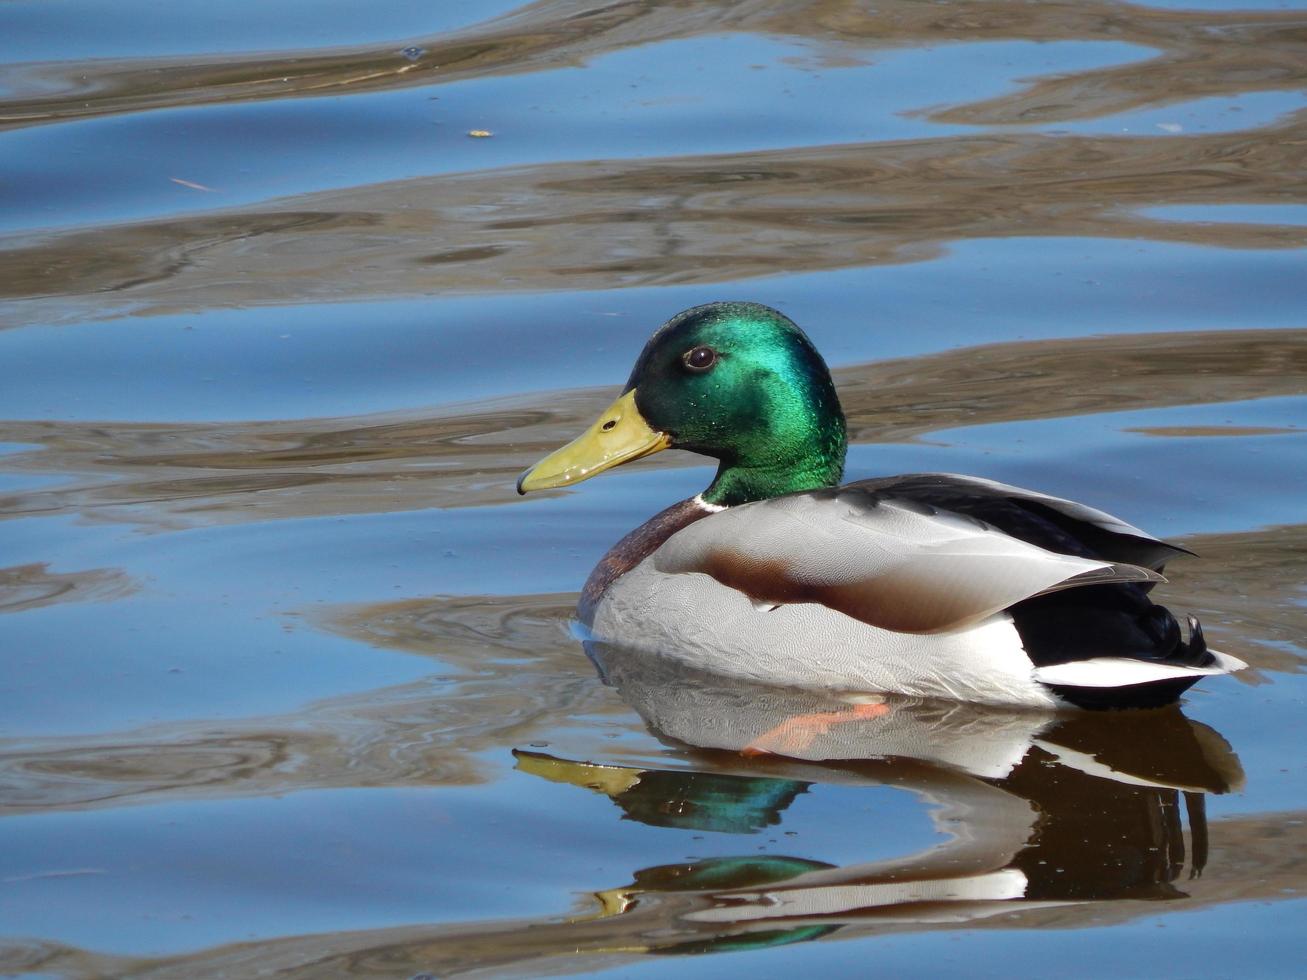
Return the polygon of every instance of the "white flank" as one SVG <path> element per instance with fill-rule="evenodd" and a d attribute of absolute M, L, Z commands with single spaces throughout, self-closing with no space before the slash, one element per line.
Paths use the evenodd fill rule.
<path fill-rule="evenodd" d="M 761 608 L 747 596 L 703 573 L 666 573 L 658 570 L 651 556 L 615 582 L 594 611 L 594 636 L 628 648 L 654 652 L 716 674 L 767 685 L 846 693 L 896 693 L 919 697 L 1055 709 L 1062 703 L 1034 679 L 1032 667 L 1009 616 L 1000 613 L 965 629 L 931 634 L 902 633 L 874 627 L 817 603 L 797 603 Z"/>

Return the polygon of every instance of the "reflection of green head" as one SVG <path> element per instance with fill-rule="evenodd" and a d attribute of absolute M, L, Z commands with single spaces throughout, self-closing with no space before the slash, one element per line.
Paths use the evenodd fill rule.
<path fill-rule="evenodd" d="M 845 421 L 827 366 L 804 333 L 782 313 L 755 303 L 723 302 L 692 308 L 671 319 L 652 336 L 639 356 L 625 390 L 634 390 L 636 407 L 651 428 L 668 434 L 672 445 L 716 458 L 721 462 L 715 480 L 703 497 L 711 503 L 734 504 L 790 492 L 837 484 L 842 476 L 846 444 Z"/>
<path fill-rule="evenodd" d="M 691 770 L 645 770 L 572 761 L 525 750 L 513 750 L 518 769 L 557 782 L 581 786 L 607 795 L 630 818 L 650 825 L 722 833 L 749 834 L 780 823 L 782 813 L 798 795 L 806 791 L 810 783 L 784 779 L 698 772 Z"/>
<path fill-rule="evenodd" d="M 738 857 L 731 856 L 702 859 L 692 864 L 657 866 L 637 871 L 634 877 L 634 888 L 646 892 L 674 892 L 755 889 L 779 883 L 809 872 L 832 869 L 833 865 L 808 859 L 779 855 L 750 855 Z"/>
<path fill-rule="evenodd" d="M 635 872 L 633 888 L 625 894 L 655 892 L 709 892 L 767 888 L 806 873 L 832 869 L 832 865 L 808 859 L 778 855 L 752 855 L 737 857 L 708 858 L 691 864 L 658 866 Z M 649 951 L 661 954 L 696 954 L 739 951 L 772 947 L 816 939 L 839 928 L 843 924 L 835 924 L 736 932 L 723 932 L 688 941 L 653 947 Z"/>
<path fill-rule="evenodd" d="M 668 770 L 646 770 L 638 783 L 613 799 L 630 818 L 650 825 L 702 831 L 739 834 L 753 833 L 780 822 L 780 813 L 801 793 L 806 791 L 808 784 L 791 780 Z"/>

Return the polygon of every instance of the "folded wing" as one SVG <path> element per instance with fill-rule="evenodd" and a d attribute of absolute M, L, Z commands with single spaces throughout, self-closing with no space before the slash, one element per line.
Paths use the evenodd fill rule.
<path fill-rule="evenodd" d="M 958 629 L 974 624 L 1021 600 L 1061 589 L 1108 582 L 1163 582 L 1158 572 L 1132 564 L 1056 553 L 1011 536 L 980 520 L 884 494 L 830 491 L 781 497 L 734 507 L 676 532 L 653 556 L 658 571 L 669 573 L 703 573 L 749 596 L 760 606 L 807 602 L 823 604 L 871 625 L 900 632 L 931 633 Z"/>

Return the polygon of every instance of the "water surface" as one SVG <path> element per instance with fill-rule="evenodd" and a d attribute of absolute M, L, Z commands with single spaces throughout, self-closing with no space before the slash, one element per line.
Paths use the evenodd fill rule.
<path fill-rule="evenodd" d="M 195 7 L 9 0 L 0 19 L 0 973 L 37 976 L 689 975 L 877 968 L 892 975 L 1137 974 L 1143 961 L 1176 976 L 1293 975 L 1300 961 L 1307 881 L 1307 681 L 1307 220 L 1307 4 L 946 2 L 410 3 Z M 610 399 L 651 329 L 681 308 L 722 297 L 775 304 L 803 325 L 832 364 L 853 434 L 849 476 L 928 470 L 967 472 L 1085 500 L 1199 553 L 1169 569 L 1164 602 L 1200 616 L 1210 643 L 1251 663 L 1243 675 L 1201 683 L 1178 711 L 1064 719 L 905 702 L 873 718 L 807 696 L 733 688 L 593 647 L 607 685 L 568 626 L 581 581 L 609 544 L 657 510 L 704 487 L 712 472 L 701 458 L 670 452 L 571 491 L 517 498 L 516 473 L 578 430 Z M 783 723 L 797 711 L 830 715 L 826 733 L 796 742 Z M 740 754 L 766 737 L 775 755 Z"/>

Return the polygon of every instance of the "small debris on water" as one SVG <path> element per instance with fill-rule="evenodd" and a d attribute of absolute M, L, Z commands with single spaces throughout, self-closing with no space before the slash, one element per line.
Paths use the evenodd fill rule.
<path fill-rule="evenodd" d="M 467 136 L 475 138 L 488 138 L 493 136 L 492 132 L 488 130 L 478 129 L 468 130 Z"/>
<path fill-rule="evenodd" d="M 209 192 L 216 192 L 215 189 L 199 183 L 172 176 L 170 180 L 175 183 L 188 188 L 200 191 Z"/>

